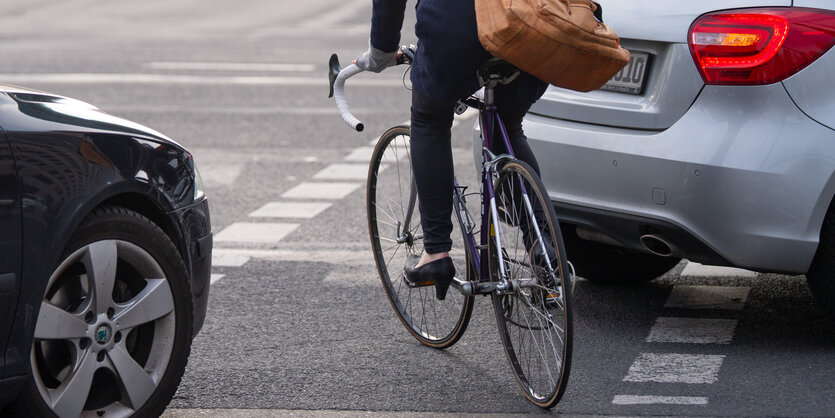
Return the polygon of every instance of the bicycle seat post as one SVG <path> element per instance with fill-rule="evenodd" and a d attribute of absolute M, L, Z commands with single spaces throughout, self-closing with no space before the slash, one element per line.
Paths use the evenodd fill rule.
<path fill-rule="evenodd" d="M 486 106 L 494 106 L 495 102 L 495 88 L 498 84 L 498 80 L 489 80 L 485 86 L 484 102 Z"/>

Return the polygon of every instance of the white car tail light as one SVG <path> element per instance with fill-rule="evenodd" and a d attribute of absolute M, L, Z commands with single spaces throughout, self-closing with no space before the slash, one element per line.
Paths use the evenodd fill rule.
<path fill-rule="evenodd" d="M 753 85 L 768 84 L 781 81 L 803 69 L 825 53 L 835 44 L 835 12 L 815 9 L 799 8 L 755 8 L 709 13 L 698 18 L 690 28 L 688 39 L 692 56 L 706 84 L 737 85 Z"/>

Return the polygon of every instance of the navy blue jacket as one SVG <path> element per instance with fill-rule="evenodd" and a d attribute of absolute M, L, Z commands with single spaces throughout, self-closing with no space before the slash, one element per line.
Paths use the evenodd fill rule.
<path fill-rule="evenodd" d="M 493 56 L 482 47 L 478 39 L 474 5 L 474 0 L 419 0 L 416 11 L 417 19 L 415 30 L 418 40 L 418 47 L 411 71 L 411 84 L 437 100 L 452 100 L 467 96 L 479 88 L 476 72 L 481 65 Z M 394 51 L 399 47 L 400 33 L 404 18 L 406 0 L 373 0 L 373 7 L 371 31 L 371 46 L 386 52 Z M 513 83 L 518 84 L 516 90 L 521 98 L 530 102 L 537 100 L 548 85 L 524 73 Z"/>

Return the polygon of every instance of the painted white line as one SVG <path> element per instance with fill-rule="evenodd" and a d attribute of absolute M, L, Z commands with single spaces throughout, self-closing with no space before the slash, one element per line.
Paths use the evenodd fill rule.
<path fill-rule="evenodd" d="M 718 380 L 718 373 L 725 355 L 662 354 L 642 353 L 630 368 L 628 374 L 623 380 L 630 382 L 686 383 L 691 384 L 712 384 Z"/>
<path fill-rule="evenodd" d="M 186 70 L 209 71 L 244 71 L 267 72 L 311 72 L 315 70 L 317 66 L 310 64 L 261 63 L 244 63 L 222 62 L 151 62 L 146 64 L 147 68 L 159 70 Z"/>
<path fill-rule="evenodd" d="M 704 397 L 676 396 L 652 396 L 630 395 L 615 395 L 612 403 L 619 405 L 644 405 L 655 404 L 678 405 L 708 405 L 708 398 Z"/>
<path fill-rule="evenodd" d="M 298 198 L 321 199 L 326 199 L 337 200 L 345 197 L 362 186 L 360 183 L 311 183 L 305 182 L 289 190 L 280 196 L 284 198 Z"/>
<path fill-rule="evenodd" d="M 288 218 L 303 218 L 308 219 L 314 217 L 328 208 L 333 205 L 329 203 L 300 202 L 270 202 L 249 214 L 250 217 Z"/>
<path fill-rule="evenodd" d="M 210 284 L 214 284 L 225 276 L 224 274 L 211 274 L 210 277 Z"/>
<path fill-rule="evenodd" d="M 310 251 L 302 250 L 259 250 L 247 249 L 215 248 L 213 251 L 213 257 L 248 258 L 252 258 L 273 261 L 315 262 L 319 263 L 360 265 L 375 266 L 374 258 L 370 249 L 359 251 L 329 250 L 314 250 Z"/>
<path fill-rule="evenodd" d="M 35 83 L 86 84 L 162 84 L 213 85 L 312 86 L 328 86 L 328 80 L 324 77 L 282 77 L 260 76 L 215 76 L 117 73 L 44 73 L 36 74 L 14 73 L 0 74 L 0 80 L 9 83 L 31 84 Z M 399 79 L 358 77 L 351 80 L 351 86 L 376 87 L 401 87 L 403 82 Z"/>
<path fill-rule="evenodd" d="M 373 147 L 361 147 L 352 151 L 349 155 L 344 158 L 345 161 L 362 162 L 367 164 L 370 162 L 374 149 Z"/>
<path fill-rule="evenodd" d="M 666 308 L 703 309 L 732 310 L 739 310 L 743 309 L 750 291 L 750 287 L 708 286 L 698 286 L 676 285 L 672 290 L 664 306 Z"/>
<path fill-rule="evenodd" d="M 316 173 L 313 177 L 315 179 L 325 179 L 348 180 L 365 180 L 367 177 L 369 168 L 367 164 L 333 164 Z"/>
<path fill-rule="evenodd" d="M 228 186 L 234 184 L 237 179 L 240 175 L 244 166 L 240 164 L 206 163 L 200 163 L 199 168 L 200 174 L 205 184 L 211 187 L 216 186 Z"/>
<path fill-rule="evenodd" d="M 300 226 L 299 224 L 289 223 L 251 223 L 239 222 L 234 223 L 223 230 L 214 237 L 214 242 L 230 242 L 253 243 L 276 243 Z"/>
<path fill-rule="evenodd" d="M 645 342 L 664 343 L 718 344 L 730 344 L 738 321 L 733 319 L 682 318 L 662 317 L 657 319 Z"/>
<path fill-rule="evenodd" d="M 373 147 L 361 147 L 354 150 L 344 158 L 345 161 L 354 162 L 360 162 L 368 164 L 370 162 L 374 149 Z M 390 163 L 404 158 L 408 155 L 409 149 L 404 146 L 399 146 L 403 142 L 398 140 L 398 144 L 393 147 L 389 146 L 381 161 Z"/>
<path fill-rule="evenodd" d="M 243 265 L 250 260 L 249 256 L 242 254 L 224 254 L 217 251 L 213 250 L 212 259 L 212 267 L 239 267 Z"/>
<path fill-rule="evenodd" d="M 757 273 L 752 271 L 736 268 L 704 265 L 692 262 L 688 262 L 680 275 L 683 277 L 687 276 L 690 277 L 756 277 Z"/>

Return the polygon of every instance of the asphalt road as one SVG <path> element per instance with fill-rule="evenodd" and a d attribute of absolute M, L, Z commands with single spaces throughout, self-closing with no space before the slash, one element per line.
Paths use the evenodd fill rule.
<path fill-rule="evenodd" d="M 403 70 L 358 76 L 348 91 L 353 111 L 367 124 L 361 135 L 344 127 L 327 95 L 326 62 L 333 51 L 347 62 L 367 47 L 370 12 L 369 0 L 200 0 L 92 1 L 4 0 L 0 10 L 0 82 L 23 85 L 77 98 L 165 133 L 193 151 L 208 189 L 216 238 L 210 309 L 204 328 L 194 342 L 189 366 L 167 416 L 385 416 L 423 412 L 461 414 L 733 416 L 822 416 L 835 414 L 832 380 L 835 369 L 835 328 L 814 306 L 803 278 L 709 269 L 685 262 L 659 280 L 635 286 L 604 286 L 580 280 L 575 288 L 575 340 L 572 372 L 566 394 L 554 411 L 543 411 L 526 402 L 515 385 L 501 349 L 489 300 L 479 298 L 468 332 L 456 346 L 442 352 L 421 346 L 404 331 L 384 296 L 372 264 L 365 223 L 364 172 L 368 149 L 379 132 L 408 120 L 409 94 L 402 84 Z M 459 173 L 471 170 L 470 132 L 473 120 L 464 118 L 454 126 L 454 149 Z M 288 209 L 287 203 L 310 203 L 302 211 L 270 217 L 252 215 L 257 210 Z M 411 15 L 405 25 L 403 43 L 414 42 Z M 333 187 L 321 198 L 314 194 L 321 187 Z"/>

